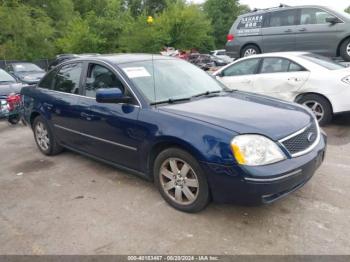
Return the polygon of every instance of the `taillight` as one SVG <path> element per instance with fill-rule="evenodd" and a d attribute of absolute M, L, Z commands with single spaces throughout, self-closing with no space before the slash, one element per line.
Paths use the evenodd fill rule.
<path fill-rule="evenodd" d="M 8 106 L 10 111 L 14 110 L 15 106 L 20 104 L 21 100 L 21 96 L 17 94 L 11 94 L 7 97 L 6 101 L 7 99 Z"/>
<path fill-rule="evenodd" d="M 234 40 L 234 35 L 232 34 L 228 34 L 227 37 L 227 41 L 230 42 Z"/>

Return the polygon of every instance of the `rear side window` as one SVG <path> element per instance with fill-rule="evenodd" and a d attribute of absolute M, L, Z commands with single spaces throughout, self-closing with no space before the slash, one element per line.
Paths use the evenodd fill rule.
<path fill-rule="evenodd" d="M 287 59 L 281 58 L 264 58 L 261 69 L 260 73 L 262 74 L 277 73 L 290 72 L 305 71 L 305 69 L 297 64 Z"/>
<path fill-rule="evenodd" d="M 79 94 L 79 89 L 80 79 L 82 71 L 82 63 L 71 63 L 73 64 L 68 64 L 61 67 L 58 72 L 55 78 L 54 90 L 62 92 L 75 94 Z"/>
<path fill-rule="evenodd" d="M 262 27 L 263 21 L 264 16 L 261 14 L 258 14 L 254 15 L 242 17 L 237 27 L 238 30 L 247 29 L 251 29 L 260 28 Z"/>
<path fill-rule="evenodd" d="M 292 26 L 297 24 L 297 17 L 298 19 L 297 11 L 295 10 L 284 10 L 286 11 L 281 11 L 271 12 L 267 18 L 268 20 L 264 23 L 265 27 L 275 27 L 288 26 Z"/>
<path fill-rule="evenodd" d="M 323 10 L 315 8 L 304 8 L 306 9 L 301 9 L 301 19 L 300 23 L 301 25 L 316 24 L 329 24 L 326 22 L 326 18 L 334 17 L 334 16 Z"/>
<path fill-rule="evenodd" d="M 246 60 L 233 65 L 229 67 L 223 71 L 223 76 L 234 76 L 249 75 L 256 74 L 257 70 L 259 65 L 260 59 L 248 59 L 250 60 Z"/>
<path fill-rule="evenodd" d="M 57 70 L 53 70 L 51 71 L 45 75 L 38 85 L 38 87 L 48 89 L 52 89 L 53 81 L 55 76 L 57 72 Z"/>

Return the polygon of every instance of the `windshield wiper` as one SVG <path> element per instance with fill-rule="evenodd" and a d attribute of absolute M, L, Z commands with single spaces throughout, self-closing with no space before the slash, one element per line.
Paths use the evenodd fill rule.
<path fill-rule="evenodd" d="M 154 102 L 149 105 L 167 104 L 172 104 L 177 102 L 188 101 L 192 99 L 190 98 L 181 98 L 177 99 L 169 99 L 161 101 Z"/>
<path fill-rule="evenodd" d="M 204 96 L 209 96 L 211 94 L 217 94 L 222 92 L 222 90 L 217 90 L 219 91 L 207 91 L 203 93 L 198 94 L 191 97 L 194 98 Z"/>

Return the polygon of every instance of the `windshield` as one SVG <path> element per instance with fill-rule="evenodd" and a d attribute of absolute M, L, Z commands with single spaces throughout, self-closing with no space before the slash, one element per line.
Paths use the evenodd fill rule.
<path fill-rule="evenodd" d="M 34 64 L 28 63 L 25 63 L 21 64 L 13 64 L 14 71 L 17 72 L 43 72 L 43 69 Z"/>
<path fill-rule="evenodd" d="M 0 84 L 3 83 L 16 83 L 16 80 L 10 75 L 6 72 L 4 70 L 0 69 Z"/>
<path fill-rule="evenodd" d="M 223 86 L 217 81 L 202 70 L 195 66 L 185 61 L 179 59 L 175 60 L 166 59 L 164 60 L 154 60 L 154 66 L 151 61 L 145 61 L 129 63 L 119 65 L 129 77 L 136 87 L 147 99 L 151 103 L 155 103 L 164 101 L 190 98 L 205 93 L 220 92 L 224 90 Z"/>
<path fill-rule="evenodd" d="M 326 57 L 325 57 L 318 55 L 310 54 L 306 54 L 301 56 L 303 57 L 303 58 L 325 68 L 329 70 L 337 70 L 346 68 L 346 66 L 332 60 Z"/>

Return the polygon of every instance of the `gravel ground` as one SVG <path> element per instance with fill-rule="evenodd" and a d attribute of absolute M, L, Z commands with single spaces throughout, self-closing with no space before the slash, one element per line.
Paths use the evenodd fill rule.
<path fill-rule="evenodd" d="M 187 214 L 176 211 L 165 203 L 151 183 L 90 159 L 67 151 L 55 157 L 45 157 L 37 150 L 30 128 L 21 126 L 12 127 L 3 122 L 0 125 L 0 254 L 222 254 L 350 254 L 350 115 L 344 115 L 336 118 L 333 124 L 325 129 L 329 136 L 329 143 L 326 161 L 310 182 L 301 189 L 283 200 L 268 206 L 252 207 L 212 204 L 200 214 Z"/>

